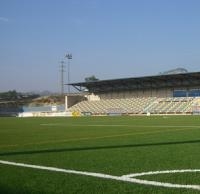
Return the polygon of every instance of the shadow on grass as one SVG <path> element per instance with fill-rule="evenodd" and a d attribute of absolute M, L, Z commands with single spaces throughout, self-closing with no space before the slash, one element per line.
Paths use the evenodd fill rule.
<path fill-rule="evenodd" d="M 189 144 L 193 144 L 200 143 L 200 140 L 187 140 L 189 141 L 184 141 L 168 142 L 150 143 L 140 144 L 136 144 L 118 145 L 101 146 L 89 147 L 71 148 L 53 149 L 35 150 L 22 151 L 12 152 L 8 152 L 0 153 L 0 156 L 4 156 L 19 155 L 37 154 L 52 153 L 65 152 L 82 151 L 96 150 L 111 149 L 118 149 L 129 148 L 146 147 L 157 146 L 174 145 Z"/>

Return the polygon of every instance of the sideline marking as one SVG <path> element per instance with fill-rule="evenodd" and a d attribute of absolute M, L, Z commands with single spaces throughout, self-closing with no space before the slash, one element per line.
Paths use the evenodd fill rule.
<path fill-rule="evenodd" d="M 0 148 L 9 147 L 15 147 L 19 145 L 17 144 L 12 144 L 14 145 L 9 144 L 11 145 L 0 145 Z"/>
<path fill-rule="evenodd" d="M 73 170 L 68 169 L 64 169 L 60 168 L 43 166 L 37 165 L 33 165 L 29 164 L 12 162 L 8 161 L 0 160 L 0 164 L 1 164 L 24 167 L 29 168 L 45 170 L 59 172 L 71 174 L 83 175 L 88 176 L 99 178 L 108 179 L 126 182 L 141 184 L 146 185 L 156 186 L 172 188 L 180 188 L 189 189 L 200 190 L 200 185 L 191 185 L 177 184 L 161 182 L 144 180 L 140 179 L 132 178 L 135 177 L 146 175 L 158 174 L 173 173 L 193 172 L 200 172 L 200 169 L 191 169 L 175 170 L 155 171 L 146 172 L 131 174 L 127 175 L 117 176 L 107 174 L 90 172 Z"/>
<path fill-rule="evenodd" d="M 42 123 L 39 125 L 44 126 L 62 126 L 71 127 L 69 126 L 76 127 L 86 127 L 84 126 L 91 127 L 133 127 L 142 128 L 140 127 L 145 128 L 162 128 L 160 127 L 167 128 L 185 128 L 189 127 L 190 128 L 200 128 L 200 126 L 196 125 L 187 125 L 189 126 L 183 125 L 185 126 L 181 125 L 152 125 L 135 125 L 119 124 L 74 124 L 58 123 Z"/>

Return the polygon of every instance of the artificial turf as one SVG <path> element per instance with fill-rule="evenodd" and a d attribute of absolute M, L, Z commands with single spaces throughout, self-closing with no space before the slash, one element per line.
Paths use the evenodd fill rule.
<path fill-rule="evenodd" d="M 55 167 L 59 168 L 101 173 L 120 176 L 132 173 L 167 170 L 184 169 L 200 169 L 200 120 L 199 116 L 152 116 L 148 117 L 116 116 L 114 117 L 88 117 L 66 118 L 0 118 L 0 160 Z M 191 189 L 168 188 L 130 183 L 85 176 L 25 168 L 0 164 L 0 193 L 65 193 L 69 194 L 74 193 L 94 194 L 99 193 L 103 194 L 148 193 L 200 193 L 200 191 Z M 165 182 L 180 184 L 191 184 L 200 185 L 200 173 L 183 173 L 179 174 L 165 174 L 146 176 L 140 177 L 146 180 Z"/>

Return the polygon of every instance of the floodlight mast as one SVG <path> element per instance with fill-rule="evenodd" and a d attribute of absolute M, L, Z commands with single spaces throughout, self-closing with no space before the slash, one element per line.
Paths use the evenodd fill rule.
<path fill-rule="evenodd" d="M 62 61 L 60 61 L 61 66 L 60 64 L 61 79 L 61 95 L 65 94 L 64 93 L 64 75 L 65 69 L 64 71 L 65 67 L 64 63 L 65 63 L 62 59 Z"/>
<path fill-rule="evenodd" d="M 72 58 L 72 54 L 70 53 L 71 54 L 67 53 L 65 56 L 68 60 L 68 67 L 67 65 L 68 69 L 67 68 L 68 72 L 68 93 L 70 93 L 70 84 L 69 86 L 70 82 L 70 61 Z"/>

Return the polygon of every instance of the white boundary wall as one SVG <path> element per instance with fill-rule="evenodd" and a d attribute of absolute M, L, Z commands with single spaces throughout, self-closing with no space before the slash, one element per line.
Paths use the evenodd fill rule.
<path fill-rule="evenodd" d="M 19 112 L 18 117 L 71 117 L 72 115 L 72 113 L 70 112 L 22 112 L 24 113 L 20 113 Z"/>

